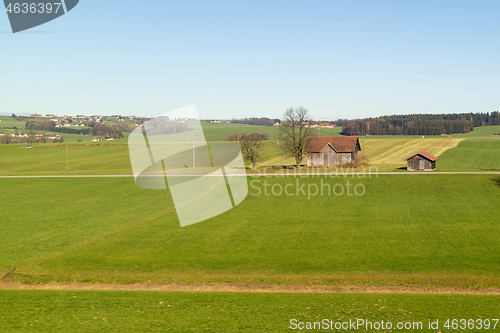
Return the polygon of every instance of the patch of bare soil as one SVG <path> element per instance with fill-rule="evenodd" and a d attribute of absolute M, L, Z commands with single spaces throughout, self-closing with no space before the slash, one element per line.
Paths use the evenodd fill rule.
<path fill-rule="evenodd" d="M 200 292 L 263 292 L 286 293 L 417 293 L 440 294 L 467 294 L 490 295 L 500 295 L 500 287 L 495 287 L 483 289 L 471 288 L 420 287 L 414 286 L 409 287 L 397 286 L 312 286 L 290 285 L 273 285 L 269 286 L 263 285 L 233 284 L 187 284 L 165 283 L 127 284 L 100 284 L 78 283 L 53 283 L 32 285 L 19 282 L 5 281 L 0 281 L 0 289 L 5 290 L 91 290 L 132 291 L 177 291 Z"/>

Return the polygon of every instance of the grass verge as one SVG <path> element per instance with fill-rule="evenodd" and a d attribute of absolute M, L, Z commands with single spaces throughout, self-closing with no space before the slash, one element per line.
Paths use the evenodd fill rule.
<path fill-rule="evenodd" d="M 289 294 L 267 293 L 144 292 L 75 291 L 4 291 L 0 292 L 0 329 L 4 332 L 32 331 L 36 332 L 159 332 L 286 332 L 299 323 L 316 322 L 332 324 L 360 320 L 372 322 L 390 322 L 394 331 L 404 331 L 395 329 L 398 323 L 408 323 L 412 328 L 423 327 L 418 331 L 448 331 L 444 326 L 448 319 L 473 319 L 476 326 L 482 320 L 490 319 L 491 331 L 500 311 L 500 297 L 481 295 L 419 295 L 383 294 Z M 438 322 L 438 329 L 429 329 L 429 322 Z M 360 325 L 359 331 L 375 331 Z"/>

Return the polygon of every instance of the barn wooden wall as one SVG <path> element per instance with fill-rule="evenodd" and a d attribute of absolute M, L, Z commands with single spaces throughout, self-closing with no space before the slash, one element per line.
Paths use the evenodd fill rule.
<path fill-rule="evenodd" d="M 416 156 L 411 159 L 407 161 L 407 170 L 412 171 L 417 171 L 434 170 L 436 167 L 436 162 L 434 161 L 430 161 L 420 156 Z"/>
<path fill-rule="evenodd" d="M 354 161 L 357 155 L 356 153 L 337 153 L 329 147 L 327 147 L 320 153 L 307 153 L 307 167 L 330 167 L 335 166 L 346 165 Z"/>

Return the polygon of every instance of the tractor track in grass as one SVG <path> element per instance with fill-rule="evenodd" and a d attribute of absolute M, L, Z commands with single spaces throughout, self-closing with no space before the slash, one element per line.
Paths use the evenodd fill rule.
<path fill-rule="evenodd" d="M 493 287 L 482 289 L 468 288 L 402 286 L 314 286 L 292 285 L 261 285 L 239 284 L 207 284 L 153 283 L 123 284 L 83 283 L 73 283 L 55 282 L 44 284 L 25 284 L 21 282 L 9 281 L 0 281 L 0 290 L 74 290 L 97 291 L 159 291 L 200 292 L 245 292 L 268 293 L 392 293 L 415 294 L 459 294 L 482 295 L 500 295 L 500 287 Z"/>

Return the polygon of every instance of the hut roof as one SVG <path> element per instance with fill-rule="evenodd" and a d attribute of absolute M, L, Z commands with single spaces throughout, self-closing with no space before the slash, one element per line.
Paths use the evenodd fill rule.
<path fill-rule="evenodd" d="M 426 152 L 425 152 L 421 151 L 423 152 L 418 152 L 418 153 L 413 155 L 406 159 L 408 160 L 418 155 L 419 155 L 431 161 L 435 161 L 439 159 L 438 158 Z"/>
<path fill-rule="evenodd" d="M 309 153 L 318 153 L 322 151 L 328 144 L 335 150 L 340 153 L 351 153 L 355 151 L 357 145 L 360 151 L 361 149 L 360 144 L 357 136 L 317 136 L 313 137 L 309 137 L 305 149 L 305 151 Z"/>

